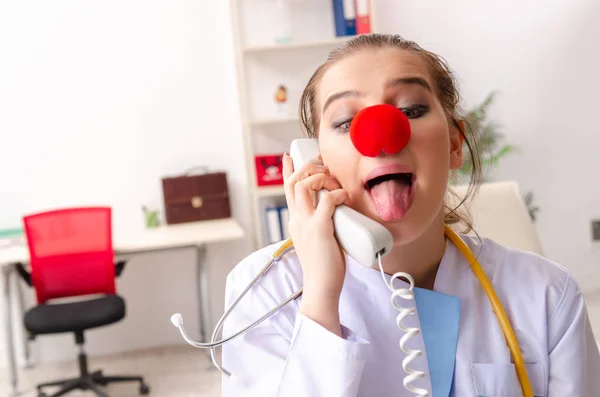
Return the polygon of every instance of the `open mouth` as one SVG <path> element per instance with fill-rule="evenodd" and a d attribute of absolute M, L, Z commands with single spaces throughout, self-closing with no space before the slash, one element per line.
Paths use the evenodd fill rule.
<path fill-rule="evenodd" d="M 369 196 L 374 209 L 383 221 L 398 221 L 403 219 L 411 206 L 414 198 L 416 177 L 414 173 L 391 173 L 380 175 L 371 179 L 367 180 L 364 187 Z"/>
<path fill-rule="evenodd" d="M 392 173 L 390 174 L 382 175 L 369 180 L 365 184 L 364 188 L 369 192 L 377 185 L 389 181 L 394 181 L 399 183 L 407 187 L 412 187 L 414 180 L 415 175 L 412 173 Z"/>

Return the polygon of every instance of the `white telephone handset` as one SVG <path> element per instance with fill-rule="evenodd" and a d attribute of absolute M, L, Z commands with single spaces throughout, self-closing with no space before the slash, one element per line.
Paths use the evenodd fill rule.
<path fill-rule="evenodd" d="M 333 219 L 336 238 L 342 249 L 355 260 L 364 266 L 371 267 L 378 263 L 377 255 L 385 256 L 392 250 L 393 239 L 389 230 L 382 225 L 362 214 L 344 205 L 338 205 L 334 213 Z M 291 144 L 290 153 L 295 169 L 299 169 L 307 162 L 317 159 L 320 152 L 317 139 L 296 139 Z"/>

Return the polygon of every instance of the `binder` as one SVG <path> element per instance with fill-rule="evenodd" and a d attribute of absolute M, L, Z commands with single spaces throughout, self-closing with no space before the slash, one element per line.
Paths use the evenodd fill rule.
<path fill-rule="evenodd" d="M 277 243 L 290 237 L 289 230 L 289 211 L 287 206 L 270 206 L 265 209 L 266 224 L 267 230 L 267 239 L 269 244 Z"/>
<path fill-rule="evenodd" d="M 281 206 L 283 207 L 279 207 L 279 211 L 281 226 L 283 239 L 285 240 L 289 238 L 290 238 L 289 229 L 289 211 L 287 207 L 285 206 Z"/>
<path fill-rule="evenodd" d="M 370 0 L 355 0 L 356 10 L 356 34 L 367 34 L 371 33 L 371 21 L 370 14 L 371 16 L 370 7 Z"/>
<path fill-rule="evenodd" d="M 333 4 L 333 10 L 335 30 L 336 37 L 356 35 L 356 12 L 354 0 L 332 0 Z"/>
<path fill-rule="evenodd" d="M 282 240 L 283 238 L 281 230 L 281 225 L 278 207 L 267 207 L 265 211 L 266 220 L 267 238 L 268 244 L 273 244 L 278 242 Z"/>

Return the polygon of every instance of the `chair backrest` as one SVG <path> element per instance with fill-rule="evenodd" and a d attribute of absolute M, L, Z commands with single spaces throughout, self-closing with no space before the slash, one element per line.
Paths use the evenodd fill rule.
<path fill-rule="evenodd" d="M 112 224 L 111 207 L 87 207 L 55 210 L 26 216 L 23 219 L 30 255 L 32 282 L 36 292 L 38 303 L 43 303 L 50 299 L 103 293 L 112 294 L 116 293 L 115 280 L 114 254 L 112 243 Z"/>
<path fill-rule="evenodd" d="M 520 193 L 518 184 L 514 181 L 482 183 L 473 199 L 466 206 L 472 218 L 474 229 L 481 237 L 489 238 L 500 244 L 510 247 L 530 251 L 543 256 L 542 248 L 532 220 Z M 462 198 L 466 194 L 467 186 L 454 186 L 453 190 Z"/>

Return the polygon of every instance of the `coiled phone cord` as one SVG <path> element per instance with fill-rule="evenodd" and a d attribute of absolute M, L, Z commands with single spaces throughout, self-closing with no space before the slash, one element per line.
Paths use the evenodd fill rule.
<path fill-rule="evenodd" d="M 413 386 L 412 383 L 416 380 L 425 376 L 424 371 L 419 371 L 409 368 L 410 363 L 422 354 L 421 350 L 410 349 L 405 346 L 408 340 L 415 336 L 420 332 L 419 328 L 405 327 L 402 323 L 405 318 L 416 313 L 415 307 L 406 308 L 399 305 L 395 299 L 399 297 L 406 300 L 410 300 L 414 299 L 414 281 L 410 274 L 403 272 L 398 272 L 393 275 L 388 283 L 386 279 L 381 260 L 381 255 L 378 253 L 378 263 L 382 278 L 387 287 L 392 291 L 391 300 L 392 305 L 399 313 L 396 319 L 397 325 L 404 334 L 401 338 L 399 344 L 401 349 L 406 355 L 402 362 L 402 368 L 407 374 L 403 380 L 404 387 L 409 391 L 420 397 L 428 397 L 427 390 Z M 394 281 L 401 278 L 407 279 L 409 283 L 409 288 L 394 288 Z"/>

